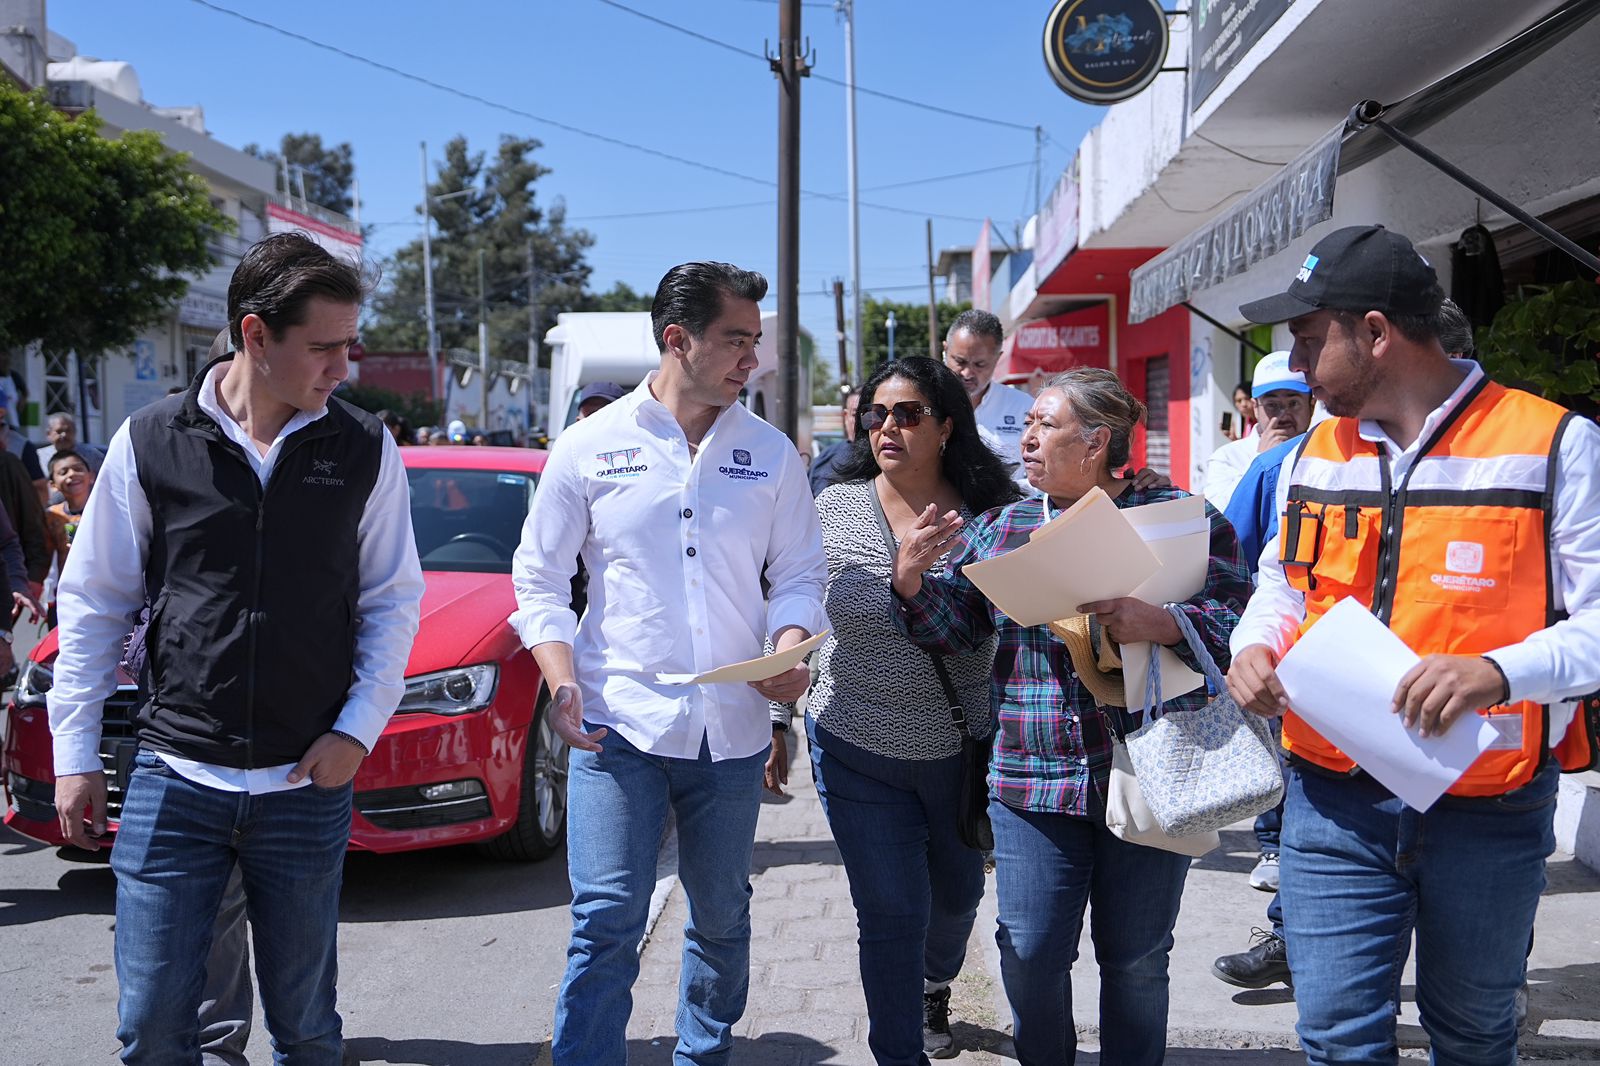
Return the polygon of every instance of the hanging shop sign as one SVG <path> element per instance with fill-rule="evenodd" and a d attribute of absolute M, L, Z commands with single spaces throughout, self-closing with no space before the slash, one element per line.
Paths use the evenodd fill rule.
<path fill-rule="evenodd" d="M 1090 104 L 1109 104 L 1132 97 L 1149 85 L 1164 64 L 1169 44 L 1167 19 L 1160 0 L 1058 0 L 1047 17 L 1043 42 L 1045 62 L 1053 80 L 1067 94 Z"/>
<path fill-rule="evenodd" d="M 1191 111 L 1207 98 L 1250 49 L 1291 6 L 1294 0 L 1194 0 L 1189 4 L 1191 23 L 1189 72 L 1190 70 Z"/>
<path fill-rule="evenodd" d="M 1342 123 L 1225 212 L 1132 272 L 1128 322 L 1139 323 L 1190 299 L 1194 293 L 1241 273 L 1254 264 L 1280 252 L 1309 228 L 1331 217 L 1343 127 Z"/>
<path fill-rule="evenodd" d="M 1010 372 L 1014 374 L 1030 372 L 1036 369 L 1049 373 L 1082 366 L 1109 368 L 1112 326 L 1109 303 L 1101 303 L 1024 324 L 1017 328 L 1011 354 Z"/>

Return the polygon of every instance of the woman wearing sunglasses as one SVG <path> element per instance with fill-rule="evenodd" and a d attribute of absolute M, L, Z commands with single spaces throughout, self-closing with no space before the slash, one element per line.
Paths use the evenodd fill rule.
<path fill-rule="evenodd" d="M 960 379 L 938 362 L 917 356 L 884 364 L 861 389 L 856 442 L 836 473 L 842 480 L 817 496 L 829 571 L 825 605 L 832 633 L 820 651 L 818 676 L 809 695 L 807 723 L 814 778 L 847 872 L 860 928 L 860 971 L 869 1015 L 869 1047 L 882 1066 L 912 1066 L 956 1054 L 948 1027 L 949 986 L 961 967 L 984 884 L 983 856 L 961 844 L 956 822 L 961 740 L 932 657 L 897 632 L 891 614 L 892 540 L 904 535 L 927 507 L 971 517 L 1020 498 L 1006 465 L 982 440 Z M 989 678 L 994 643 L 991 638 L 942 663 L 977 737 L 989 735 Z"/>
<path fill-rule="evenodd" d="M 1111 743 L 1091 690 L 1074 673 L 1066 646 L 1046 626 L 1022 627 L 998 611 L 960 571 L 965 564 L 1002 554 L 1098 485 L 1123 509 L 1187 495 L 1172 488 L 1148 490 L 1116 473 L 1128 460 L 1130 440 L 1145 408 L 1110 371 L 1080 368 L 1057 375 L 1038 393 L 1019 446 L 1028 481 L 1043 494 L 970 520 L 936 500 L 903 535 L 893 578 L 901 625 L 921 647 L 956 658 L 998 645 L 992 666 L 997 730 L 990 775 L 990 812 L 995 842 L 1002 977 L 1013 1012 L 1015 1049 L 1021 1066 L 1067 1066 L 1076 1055 L 1070 976 L 1087 903 L 1092 899 L 1091 928 L 1100 977 L 1101 1061 L 1125 1066 L 1150 1066 L 1164 1060 L 1168 998 L 1167 962 L 1189 858 L 1121 841 L 1106 829 L 1104 799 L 1110 771 Z M 1210 558 L 1205 587 L 1182 606 L 1219 665 L 1230 661 L 1228 640 L 1252 586 L 1232 529 L 1210 506 Z M 1095 615 L 1109 638 L 1120 644 L 1157 640 L 1197 667 L 1174 619 L 1159 605 L 1125 598 L 1088 605 L 1063 605 Z M 1194 710 L 1207 699 L 1204 689 L 1167 702 L 1168 711 Z"/>

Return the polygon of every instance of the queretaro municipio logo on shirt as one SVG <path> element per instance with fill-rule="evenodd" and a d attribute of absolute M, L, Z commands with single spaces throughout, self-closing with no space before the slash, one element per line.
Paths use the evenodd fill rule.
<path fill-rule="evenodd" d="M 732 454 L 733 466 L 719 466 L 717 470 L 725 476 L 735 480 L 756 481 L 770 477 L 768 471 L 752 468 L 753 459 L 751 453 L 744 449 L 733 449 Z"/>
<path fill-rule="evenodd" d="M 644 449 L 635 447 L 602 452 L 596 455 L 597 460 L 604 465 L 596 471 L 596 475 L 603 478 L 635 478 L 647 470 L 649 465 L 636 462 Z"/>
<path fill-rule="evenodd" d="M 302 479 L 304 484 L 338 487 L 344 486 L 344 478 L 334 477 L 337 467 L 337 461 L 330 459 L 311 459 L 312 473 Z"/>

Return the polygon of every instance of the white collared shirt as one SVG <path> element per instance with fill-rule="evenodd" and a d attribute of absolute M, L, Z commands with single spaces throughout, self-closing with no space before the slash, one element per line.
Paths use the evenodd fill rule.
<path fill-rule="evenodd" d="M 1557 703 L 1588 694 L 1600 684 L 1600 523 L 1600 425 L 1578 417 L 1567 425 L 1557 453 L 1555 497 L 1551 519 L 1552 567 L 1557 605 L 1571 616 L 1518 642 L 1488 653 L 1507 675 L 1512 700 Z M 1259 584 L 1230 640 L 1235 655 L 1249 645 L 1264 644 L 1283 655 L 1305 615 L 1304 595 L 1288 584 L 1280 562 L 1278 537 L 1266 542 L 1260 559 Z M 1389 465 L 1392 485 L 1399 486 L 1437 426 L 1457 408 L 1485 374 L 1478 364 L 1471 360 L 1452 360 L 1466 375 L 1452 394 L 1429 415 L 1415 441 L 1403 449 L 1374 420 L 1361 420 L 1359 431 L 1363 438 L 1382 445 L 1379 460 Z M 1287 469 L 1278 486 L 1277 509 L 1282 514 L 1292 479 Z"/>
<path fill-rule="evenodd" d="M 991 382 L 981 400 L 973 410 L 982 437 L 1009 464 L 1015 467 L 1021 464 L 1020 441 L 1026 427 L 1025 421 L 1035 399 L 1025 391 L 999 382 Z"/>
<path fill-rule="evenodd" d="M 827 574 L 820 527 L 800 456 L 787 437 L 737 403 L 722 411 L 694 453 L 677 419 L 649 392 L 654 372 L 634 392 L 565 430 L 553 445 L 512 563 L 517 609 L 509 619 L 527 647 L 554 642 L 571 644 L 586 722 L 616 730 L 640 751 L 695 760 L 704 739 L 714 760 L 749 757 L 763 750 L 772 738 L 768 702 L 748 684 L 670 685 L 657 680 L 657 673 L 697 673 L 762 655 L 768 637 L 791 624 L 813 634 L 826 626 L 822 603 Z M 570 608 L 571 579 L 580 555 L 589 573 L 588 608 L 580 622 Z"/>
<path fill-rule="evenodd" d="M 103 704 L 115 689 L 115 668 L 132 618 L 144 602 L 144 575 L 152 538 L 151 507 L 140 483 L 128 425 L 124 423 L 112 438 L 62 575 L 58 600 L 60 646 L 48 703 L 57 775 L 101 770 L 98 752 Z M 359 559 L 358 627 L 353 660 L 354 681 L 334 726 L 372 748 L 403 694 L 405 668 L 417 628 L 423 583 L 411 529 L 408 484 L 395 441 L 385 432 L 379 473 L 358 525 Z M 227 364 L 213 368 L 201 385 L 198 404 L 242 450 L 265 487 L 287 437 L 326 414 L 326 410 L 294 413 L 263 456 L 245 430 L 221 408 L 216 384 Z M 215 765 L 158 753 L 173 769 L 197 784 L 230 791 L 260 794 L 305 786 L 310 777 L 291 785 L 285 778 L 295 764 L 249 769 Z"/>

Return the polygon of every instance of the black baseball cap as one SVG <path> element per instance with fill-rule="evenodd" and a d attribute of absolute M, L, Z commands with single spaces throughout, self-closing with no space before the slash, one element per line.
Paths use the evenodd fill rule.
<path fill-rule="evenodd" d="M 1285 292 L 1240 306 L 1244 319 L 1261 324 L 1278 324 L 1323 309 L 1361 312 L 1377 311 L 1390 315 L 1423 315 L 1439 311 L 1444 295 L 1434 269 L 1406 237 L 1378 225 L 1344 227 L 1325 236 L 1314 245 Z"/>
<path fill-rule="evenodd" d="M 592 382 L 583 388 L 579 395 L 579 405 L 585 403 L 592 399 L 605 399 L 608 403 L 622 399 L 626 393 L 623 387 L 615 382 L 606 381 Z"/>

